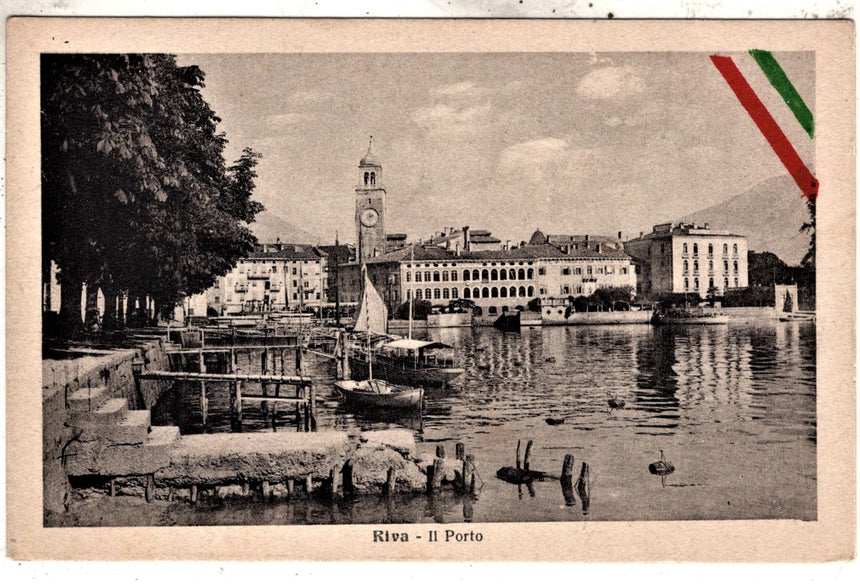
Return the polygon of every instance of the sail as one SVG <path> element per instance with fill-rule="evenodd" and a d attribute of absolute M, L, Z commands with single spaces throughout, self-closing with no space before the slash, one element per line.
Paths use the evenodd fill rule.
<path fill-rule="evenodd" d="M 354 329 L 356 331 L 367 331 L 378 334 L 385 334 L 387 331 L 387 310 L 381 297 L 376 290 L 369 278 L 365 267 L 362 268 L 363 280 L 363 293 L 359 311 Z"/>

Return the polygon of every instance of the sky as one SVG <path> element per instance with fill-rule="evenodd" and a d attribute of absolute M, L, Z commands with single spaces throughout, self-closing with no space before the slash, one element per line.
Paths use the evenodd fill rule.
<path fill-rule="evenodd" d="M 247 145 L 262 153 L 255 198 L 285 220 L 328 241 L 355 241 L 354 189 L 359 179 L 358 162 L 367 151 L 369 135 L 373 135 L 373 152 L 383 165 L 382 182 L 387 191 L 386 218 L 387 232 L 406 232 L 412 239 L 424 238 L 447 227 L 487 228 L 503 241 L 527 241 L 532 232 L 637 235 L 655 225 L 724 201 L 786 171 L 708 57 L 709 53 L 632 53 L 356 54 L 231 54 L 181 55 L 180 64 L 197 63 L 207 75 L 203 94 L 222 121 L 219 127 L 229 140 L 226 156 L 233 161 Z M 814 144 L 747 53 L 730 54 L 809 167 L 814 164 Z M 778 53 L 774 55 L 814 114 L 814 53 Z"/>

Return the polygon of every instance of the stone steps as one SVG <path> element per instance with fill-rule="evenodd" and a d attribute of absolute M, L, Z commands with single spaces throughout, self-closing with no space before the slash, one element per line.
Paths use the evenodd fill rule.
<path fill-rule="evenodd" d="M 142 444 L 111 444 L 104 440 L 85 442 L 78 442 L 69 447 L 66 452 L 65 468 L 68 475 L 73 476 L 98 475 L 103 476 L 119 476 L 151 474 L 169 465 L 174 446 L 180 435 L 178 426 L 154 426 Z"/>
<path fill-rule="evenodd" d="M 98 409 L 90 411 L 76 411 L 70 410 L 68 413 L 69 422 L 71 426 L 79 428 L 94 428 L 119 424 L 125 417 L 128 410 L 128 404 L 126 399 L 120 398 L 114 398 L 106 400 Z"/>
<path fill-rule="evenodd" d="M 68 396 L 68 409 L 73 412 L 90 412 L 99 409 L 104 403 L 110 399 L 110 392 L 107 386 L 100 386 L 96 387 L 90 387 L 79 389 Z"/>
<path fill-rule="evenodd" d="M 117 424 L 100 424 L 84 428 L 79 440 L 86 442 L 97 440 L 102 440 L 111 444 L 143 444 L 149 436 L 151 423 L 151 410 L 128 410 L 123 419 Z"/>

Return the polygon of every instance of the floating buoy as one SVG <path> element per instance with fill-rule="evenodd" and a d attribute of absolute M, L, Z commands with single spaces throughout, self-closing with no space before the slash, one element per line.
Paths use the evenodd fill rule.
<path fill-rule="evenodd" d="M 559 425 L 564 424 L 565 420 L 564 418 L 546 418 L 545 420 L 548 425 Z"/>
<path fill-rule="evenodd" d="M 617 397 L 617 395 L 611 395 L 609 399 L 608 398 L 608 403 L 611 409 L 621 408 L 625 407 L 626 403 L 623 399 Z"/>
<path fill-rule="evenodd" d="M 666 461 L 663 450 L 660 450 L 661 460 L 651 463 L 648 468 L 651 474 L 660 476 L 664 487 L 665 485 L 665 477 L 675 471 L 674 465 L 670 462 Z"/>

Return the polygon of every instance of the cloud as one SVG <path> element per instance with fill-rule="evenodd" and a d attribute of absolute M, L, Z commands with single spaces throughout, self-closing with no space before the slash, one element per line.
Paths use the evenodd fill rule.
<path fill-rule="evenodd" d="M 577 94 L 588 99 L 609 99 L 617 97 L 626 97 L 635 93 L 641 93 L 644 89 L 644 83 L 633 71 L 631 67 L 606 67 L 591 71 L 582 78 L 576 89 Z"/>
<path fill-rule="evenodd" d="M 268 117 L 268 124 L 282 127 L 287 126 L 293 126 L 313 118 L 312 114 L 300 112 L 286 112 L 288 113 L 275 114 Z"/>
<path fill-rule="evenodd" d="M 431 134 L 464 134 L 474 131 L 476 127 L 486 120 L 491 110 L 490 104 L 482 104 L 466 106 L 462 106 L 443 104 L 437 104 L 419 108 L 412 114 L 412 120 L 420 127 Z"/>
<path fill-rule="evenodd" d="M 300 104 L 314 104 L 330 100 L 335 96 L 331 93 L 318 90 L 301 90 L 295 92 L 288 97 L 288 100 L 293 103 Z"/>
<path fill-rule="evenodd" d="M 508 147 L 503 150 L 500 156 L 498 165 L 500 170 L 504 172 L 515 172 L 525 168 L 543 168 L 560 163 L 567 153 L 569 146 L 567 141 L 562 139 L 549 137 L 517 144 Z"/>
<path fill-rule="evenodd" d="M 430 94 L 436 96 L 465 97 L 477 95 L 485 92 L 485 90 L 476 86 L 470 81 L 461 82 L 437 87 L 430 90 Z"/>

